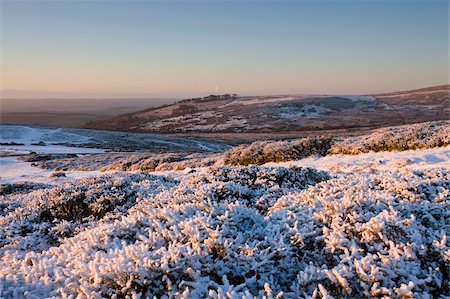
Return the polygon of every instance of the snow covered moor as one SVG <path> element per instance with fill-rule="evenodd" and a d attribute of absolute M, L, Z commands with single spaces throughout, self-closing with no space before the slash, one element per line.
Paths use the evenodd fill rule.
<path fill-rule="evenodd" d="M 450 182 L 450 122 L 433 122 L 421 124 L 381 129 L 365 136 L 283 142 L 261 142 L 233 148 L 225 152 L 182 157 L 124 156 L 78 147 L 77 155 L 53 157 L 41 165 L 38 159 L 17 161 L 15 156 L 28 157 L 30 148 L 21 149 L 8 140 L 8 146 L 3 146 L 0 205 L 0 297 L 5 298 L 333 298 L 449 298 L 450 243 L 448 239 L 450 220 L 449 198 Z M 58 132 L 58 136 L 49 132 L 40 135 L 82 144 L 89 141 L 80 132 Z M 47 137 L 47 154 L 60 145 L 53 139 Z M 23 142 L 25 147 L 39 141 L 36 134 Z M 79 164 L 96 166 L 92 169 L 76 170 Z M 19 172 L 36 169 L 31 176 Z"/>

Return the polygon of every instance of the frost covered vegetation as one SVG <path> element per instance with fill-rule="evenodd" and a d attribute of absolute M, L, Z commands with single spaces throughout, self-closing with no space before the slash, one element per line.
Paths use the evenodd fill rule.
<path fill-rule="evenodd" d="M 306 138 L 293 141 L 280 141 L 276 142 L 266 141 L 261 141 L 255 142 L 249 145 L 244 145 L 233 148 L 224 153 L 223 162 L 226 165 L 248 165 L 252 164 L 261 165 L 270 162 L 279 162 L 296 160 L 310 156 L 323 156 L 327 154 L 332 144 L 332 138 Z"/>
<path fill-rule="evenodd" d="M 331 154 L 355 154 L 366 153 L 372 151 L 376 152 L 381 151 L 399 151 L 419 149 L 439 147 L 450 145 L 450 122 L 446 121 L 440 122 L 427 122 L 427 123 L 379 129 L 368 135 L 352 138 L 342 138 L 337 140 L 329 152 Z"/>
<path fill-rule="evenodd" d="M 281 162 L 301 159 L 310 156 L 322 156 L 334 154 L 350 154 L 354 155 L 363 153 L 383 151 L 399 151 L 430 148 L 446 146 L 450 144 L 450 122 L 446 121 L 440 122 L 430 122 L 419 124 L 379 129 L 370 134 L 356 137 L 340 137 L 336 138 L 324 137 L 312 137 L 290 141 L 261 141 L 255 142 L 249 145 L 242 145 L 231 149 L 225 152 L 223 158 L 224 165 L 246 165 L 255 164 L 260 165 L 270 162 Z"/>
<path fill-rule="evenodd" d="M 322 156 L 342 154 L 348 154 L 355 155 L 363 153 L 383 151 L 399 151 L 440 147 L 450 145 L 450 123 L 442 121 L 379 129 L 369 134 L 355 137 L 330 137 L 325 136 L 311 137 L 288 141 L 258 141 L 248 145 L 240 145 L 221 153 L 167 153 L 163 154 L 145 153 L 120 153 L 92 154 L 79 157 L 71 157 L 61 158 L 54 155 L 46 159 L 41 159 L 43 155 L 30 155 L 21 159 L 29 161 L 37 161 L 35 165 L 44 168 L 66 171 L 71 170 L 89 171 L 94 170 L 108 171 L 112 170 L 133 171 L 155 171 L 182 170 L 188 168 L 230 165 L 235 166 L 260 165 L 270 162 L 280 162 L 296 160 L 312 156 Z"/>
<path fill-rule="evenodd" d="M 204 297 L 222 298 L 285 297 L 339 298 L 344 297 L 428 298 L 448 295 L 450 248 L 447 239 L 450 222 L 449 196 L 450 180 L 449 169 L 376 171 L 363 175 L 356 173 L 328 173 L 308 168 L 252 167 L 212 167 L 186 174 L 173 173 L 166 176 L 146 174 L 123 174 L 107 175 L 24 193 L 12 192 L 2 196 L 1 227 L 0 292 L 3 297 L 25 294 L 37 297 L 59 296 L 104 297 L 175 297 L 179 298 Z"/>
<path fill-rule="evenodd" d="M 221 155 L 219 154 L 204 154 L 196 153 L 192 154 L 170 153 L 163 154 L 145 153 L 109 153 L 107 154 L 93 154 L 74 158 L 52 159 L 36 162 L 32 165 L 39 167 L 59 171 L 75 170 L 76 171 L 92 171 L 96 170 L 105 171 L 143 171 L 147 172 L 173 170 L 182 170 L 186 168 L 202 167 L 211 166 L 217 163 Z M 33 160 L 34 155 L 30 155 L 31 157 L 26 156 L 21 158 L 23 160 Z"/>
<path fill-rule="evenodd" d="M 113 153 L 35 161 L 60 170 L 73 169 L 78 162 L 79 170 L 107 170 L 116 172 L 96 175 L 72 181 L 57 172 L 43 183 L 28 181 L 3 184 L 0 190 L 0 298 L 206 298 L 449 298 L 450 240 L 450 166 L 441 158 L 450 156 L 449 148 L 426 150 L 418 149 L 443 146 L 449 143 L 448 122 L 441 122 L 378 130 L 371 135 L 334 140 L 321 138 L 284 142 L 262 142 L 236 148 L 224 154 L 179 154 Z M 321 160 L 330 160 L 332 150 L 345 154 L 344 149 L 355 148 L 354 154 L 385 149 L 394 141 L 408 146 L 394 149 L 417 149 L 407 154 L 415 159 L 396 158 L 386 153 L 344 157 L 349 163 L 336 162 L 320 169 L 303 167 L 308 159 L 296 161 L 289 167 L 276 162 L 271 166 L 226 166 L 222 164 L 260 164 L 270 161 L 296 160 L 313 155 L 329 155 Z M 374 144 L 387 144 L 386 148 L 374 148 Z"/>

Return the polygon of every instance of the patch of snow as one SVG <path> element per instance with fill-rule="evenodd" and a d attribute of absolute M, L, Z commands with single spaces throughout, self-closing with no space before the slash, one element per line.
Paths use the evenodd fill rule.
<path fill-rule="evenodd" d="M 340 97 L 348 99 L 352 101 L 353 102 L 376 102 L 376 97 L 372 96 L 349 96 L 345 95 L 347 96 L 340 96 Z"/>
<path fill-rule="evenodd" d="M 382 103 L 382 106 L 385 110 L 394 111 L 394 108 L 390 105 L 386 103 Z"/>
<path fill-rule="evenodd" d="M 89 148 L 77 147 L 73 147 L 58 145 L 52 145 L 50 144 L 45 146 L 29 145 L 20 146 L 10 145 L 4 145 L 0 146 L 0 150 L 11 150 L 33 152 L 46 154 L 44 153 L 61 153 L 59 154 L 68 153 L 80 154 L 95 153 L 102 153 L 106 151 L 103 149 Z"/>
<path fill-rule="evenodd" d="M 356 155 L 330 155 L 322 157 L 310 157 L 296 161 L 275 163 L 271 162 L 266 164 L 268 166 L 281 166 L 285 167 L 292 166 L 312 167 L 323 170 L 337 170 L 341 172 L 353 172 L 357 170 L 359 172 L 369 172 L 375 169 L 378 170 L 392 171 L 399 168 L 412 169 L 445 168 L 450 168 L 450 146 L 445 147 L 419 150 L 410 150 L 399 152 L 373 152 Z"/>
<path fill-rule="evenodd" d="M 0 182 L 4 184 L 9 183 L 24 182 L 22 181 L 40 183 L 54 181 L 50 177 L 54 171 L 52 170 L 31 166 L 32 163 L 28 162 L 19 161 L 14 157 L 0 157 Z M 79 179 L 87 177 L 97 176 L 102 172 L 98 171 L 70 171 L 64 172 L 66 177 L 58 179 L 70 181 L 70 180 Z"/>
<path fill-rule="evenodd" d="M 297 95 L 295 96 L 284 96 L 262 97 L 243 97 L 233 101 L 220 107 L 219 108 L 236 105 L 249 105 L 260 104 L 275 103 L 279 103 L 289 101 L 304 99 L 311 97 L 312 96 L 306 95 Z M 319 96 L 315 96 L 313 97 L 317 97 Z"/>
<path fill-rule="evenodd" d="M 239 128 L 246 127 L 247 125 L 247 121 L 244 117 L 238 116 L 232 116 L 228 118 L 224 123 L 216 125 L 213 130 L 215 131 L 219 131 L 224 130 L 230 128 Z"/>
<path fill-rule="evenodd" d="M 12 142 L 23 143 L 27 145 L 41 141 L 49 143 L 54 143 L 69 142 L 79 144 L 87 143 L 91 140 L 89 137 L 64 131 L 64 129 L 60 128 L 51 129 L 49 128 L 39 128 L 26 126 L 16 125 L 0 125 L 0 142 L 4 143 L 8 142 Z"/>
<path fill-rule="evenodd" d="M 247 123 L 246 119 L 240 116 L 232 116 L 228 118 L 225 122 L 217 124 L 216 118 L 221 117 L 223 114 L 211 111 L 210 111 L 188 115 L 153 121 L 146 124 L 143 128 L 147 130 L 156 130 L 161 129 L 167 126 L 174 126 L 172 125 L 180 126 L 176 129 L 179 131 L 200 131 L 204 130 L 211 131 L 219 131 L 224 130 L 229 128 L 240 127 L 245 127 Z M 178 125 L 183 124 L 183 127 Z"/>
<path fill-rule="evenodd" d="M 332 111 L 332 110 L 326 107 L 320 105 L 310 104 L 304 104 L 300 109 L 296 107 L 281 107 L 280 110 L 279 117 L 285 119 L 295 119 L 303 117 L 310 118 L 315 118 Z"/>
<path fill-rule="evenodd" d="M 22 145 L 0 145 L 0 150 L 16 151 L 21 152 L 26 151 L 30 152 L 33 151 L 37 153 L 101 153 L 105 150 L 94 148 L 72 147 L 55 144 L 60 143 L 68 142 L 81 145 L 90 141 L 89 137 L 67 132 L 60 128 L 56 129 L 39 128 L 15 125 L 0 125 L 0 143 L 6 144 L 14 142 Z M 46 145 L 41 146 L 36 144 L 40 142 Z"/>
<path fill-rule="evenodd" d="M 158 120 L 152 121 L 145 124 L 142 128 L 148 130 L 158 130 L 168 126 L 178 125 L 183 124 L 187 125 L 196 123 L 199 124 L 205 124 L 205 126 L 208 119 L 219 117 L 222 116 L 221 114 L 213 111 L 205 111 L 207 112 L 197 113 L 174 117 Z"/>

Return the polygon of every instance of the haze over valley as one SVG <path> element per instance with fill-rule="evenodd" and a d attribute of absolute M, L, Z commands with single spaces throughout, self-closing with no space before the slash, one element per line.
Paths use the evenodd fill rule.
<path fill-rule="evenodd" d="M 138 110 L 170 103 L 177 100 L 173 99 L 100 99 L 91 98 L 87 99 L 39 98 L 25 99 L 27 98 L 6 98 L 2 97 L 0 101 L 0 123 L 5 124 L 16 124 L 35 125 L 59 127 L 76 127 L 84 125 L 86 122 L 93 121 L 103 120 L 119 114 L 133 112 Z"/>

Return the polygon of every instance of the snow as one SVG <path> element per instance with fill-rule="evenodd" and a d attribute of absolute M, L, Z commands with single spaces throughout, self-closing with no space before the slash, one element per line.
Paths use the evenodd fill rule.
<path fill-rule="evenodd" d="M 57 143 L 69 142 L 73 144 L 79 144 L 81 145 L 89 142 L 90 138 L 82 135 L 66 132 L 61 129 L 56 129 L 38 128 L 25 126 L 9 125 L 0 125 L 0 143 L 12 143 L 12 142 L 25 145 L 0 145 L 0 150 L 28 151 L 29 152 L 33 151 L 37 153 L 100 153 L 105 151 L 103 149 L 72 147 L 60 145 L 57 145 Z M 32 144 L 41 142 L 44 142 L 45 146 L 35 145 Z"/>
<path fill-rule="evenodd" d="M 448 268 L 450 261 L 449 223 L 450 215 L 450 146 L 394 152 L 369 152 L 352 155 L 332 155 L 257 166 L 240 167 L 226 166 L 190 167 L 182 171 L 140 172 L 67 172 L 68 177 L 48 177 L 50 171 L 37 169 L 10 156 L 3 157 L 0 165 L 11 174 L 4 179 L 0 196 L 0 298 L 7 298 L 154 298 L 374 298 L 448 298 Z M 355 138 L 352 142 L 364 142 L 365 138 Z"/>
<path fill-rule="evenodd" d="M 345 95 L 347 96 L 340 96 L 340 97 L 348 99 L 352 101 L 353 102 L 376 102 L 376 97 L 372 96 L 351 96 Z"/>
<path fill-rule="evenodd" d="M 24 151 L 40 153 L 62 153 L 60 154 L 67 153 L 81 154 L 94 153 L 102 153 L 106 151 L 103 149 L 87 148 L 77 147 L 73 147 L 58 145 L 52 145 L 50 144 L 45 146 L 31 145 L 18 146 L 14 145 L 4 145 L 0 146 L 0 150 L 11 150 Z"/>
<path fill-rule="evenodd" d="M 209 119 L 213 119 L 222 116 L 221 114 L 216 112 L 210 111 L 205 111 L 207 112 L 198 113 L 168 118 L 160 120 L 156 120 L 149 122 L 143 126 L 143 129 L 150 130 L 157 130 L 162 129 L 167 126 L 177 125 L 181 123 L 185 123 L 187 125 L 182 129 L 185 131 L 193 130 L 198 126 L 207 128 L 208 129 L 214 125 L 207 125 L 206 123 Z"/>
<path fill-rule="evenodd" d="M 247 128 L 247 121 L 244 117 L 238 116 L 232 116 L 228 118 L 224 123 L 214 126 L 213 130 L 215 131 L 219 131 L 231 128 Z"/>
<path fill-rule="evenodd" d="M 31 180 L 35 179 L 39 177 L 49 176 L 51 173 L 51 171 L 42 169 L 36 167 L 32 167 L 31 163 L 27 163 L 16 160 L 16 157 L 10 157 L 6 158 L 2 157 L 0 160 L 0 168 L 1 170 L 0 179 L 2 183 L 9 183 L 20 180 Z"/>
<path fill-rule="evenodd" d="M 76 144 L 82 144 L 90 141 L 88 137 L 72 133 L 65 132 L 61 129 L 39 128 L 25 126 L 9 125 L 0 125 L 0 143 L 9 143 L 14 142 L 21 145 L 0 145 L 0 183 L 11 183 L 19 181 L 34 181 L 38 182 L 45 181 L 53 173 L 51 171 L 31 166 L 31 163 L 16 160 L 17 156 L 25 155 L 31 152 L 46 154 L 62 154 L 71 153 L 76 154 L 99 153 L 103 153 L 104 149 L 73 147 L 58 145 L 56 143 L 68 142 Z M 88 175 L 87 173 L 69 175 L 66 179 L 73 179 Z M 40 141 L 45 142 L 46 146 L 31 145 Z"/>
<path fill-rule="evenodd" d="M 219 107 L 217 108 L 219 108 L 236 105 L 250 105 L 261 104 L 274 103 L 278 103 L 296 100 L 306 99 L 312 97 L 312 96 L 308 95 L 295 95 L 291 96 L 274 96 L 266 97 L 268 96 L 262 97 L 243 97 L 226 104 Z M 320 96 L 313 96 L 314 97 L 322 97 Z"/>
<path fill-rule="evenodd" d="M 332 110 L 328 108 L 320 105 L 310 104 L 305 104 L 299 109 L 296 107 L 281 107 L 279 117 L 285 119 L 294 119 L 303 117 L 310 118 L 315 118 L 327 113 L 331 111 Z"/>
<path fill-rule="evenodd" d="M 54 180 L 50 178 L 54 171 L 31 166 L 32 163 L 24 162 L 16 160 L 16 157 L 0 157 L 0 182 L 3 184 L 8 183 L 12 183 L 29 181 L 33 182 L 38 183 L 50 182 Z M 100 174 L 100 171 L 68 171 L 64 172 L 65 176 L 64 178 L 58 178 L 58 180 L 65 180 L 69 181 L 71 180 L 78 179 L 95 176 Z"/>
<path fill-rule="evenodd" d="M 172 152 L 188 152 L 221 151 L 229 147 L 222 143 L 191 138 L 176 138 L 152 134 L 148 134 L 125 132 L 90 130 L 84 129 L 48 128 L 17 126 L 6 126 L 0 125 L 0 131 L 1 135 L 0 142 L 0 151 L 8 149 L 27 151 L 34 151 L 38 153 L 102 153 L 106 149 L 117 151 L 130 150 L 142 150 Z M 10 144 L 11 142 L 18 143 L 24 143 L 24 145 Z"/>
<path fill-rule="evenodd" d="M 326 95 L 293 95 L 291 96 L 282 96 L 260 97 L 243 97 L 221 106 L 217 108 L 239 105 L 252 105 L 274 103 L 280 103 L 293 101 L 298 100 L 303 100 L 312 98 L 317 99 L 330 97 Z M 349 100 L 353 102 L 375 102 L 376 98 L 373 96 L 360 96 L 348 95 L 344 95 L 339 97 L 341 97 Z"/>
<path fill-rule="evenodd" d="M 60 128 L 53 129 L 47 128 L 40 128 L 24 126 L 16 125 L 0 125 L 0 142 L 9 142 L 13 141 L 28 144 L 35 142 L 42 141 L 58 142 L 69 141 L 73 143 L 77 143 L 81 144 L 89 141 L 88 137 L 72 133 L 65 132 Z"/>
<path fill-rule="evenodd" d="M 222 117 L 222 114 L 216 112 L 210 111 L 183 116 L 168 118 L 167 119 L 151 121 L 144 126 L 143 129 L 148 130 L 157 130 L 174 125 L 180 125 L 180 123 L 185 124 L 181 127 L 177 130 L 184 131 L 219 131 L 231 128 L 236 128 L 245 127 L 247 124 L 247 120 L 240 116 L 230 116 L 223 122 L 218 123 L 217 120 L 218 118 Z"/>
<path fill-rule="evenodd" d="M 399 168 L 412 169 L 445 168 L 450 168 L 450 146 L 440 148 L 436 148 L 421 150 L 411 150 L 399 152 L 373 152 L 356 155 L 331 155 L 323 157 L 310 157 L 296 161 L 276 163 L 271 162 L 266 164 L 268 166 L 281 166 L 285 167 L 292 166 L 312 167 L 324 170 L 330 170 L 339 169 L 339 171 L 352 172 L 356 170 L 363 172 L 378 170 L 391 171 Z"/>

